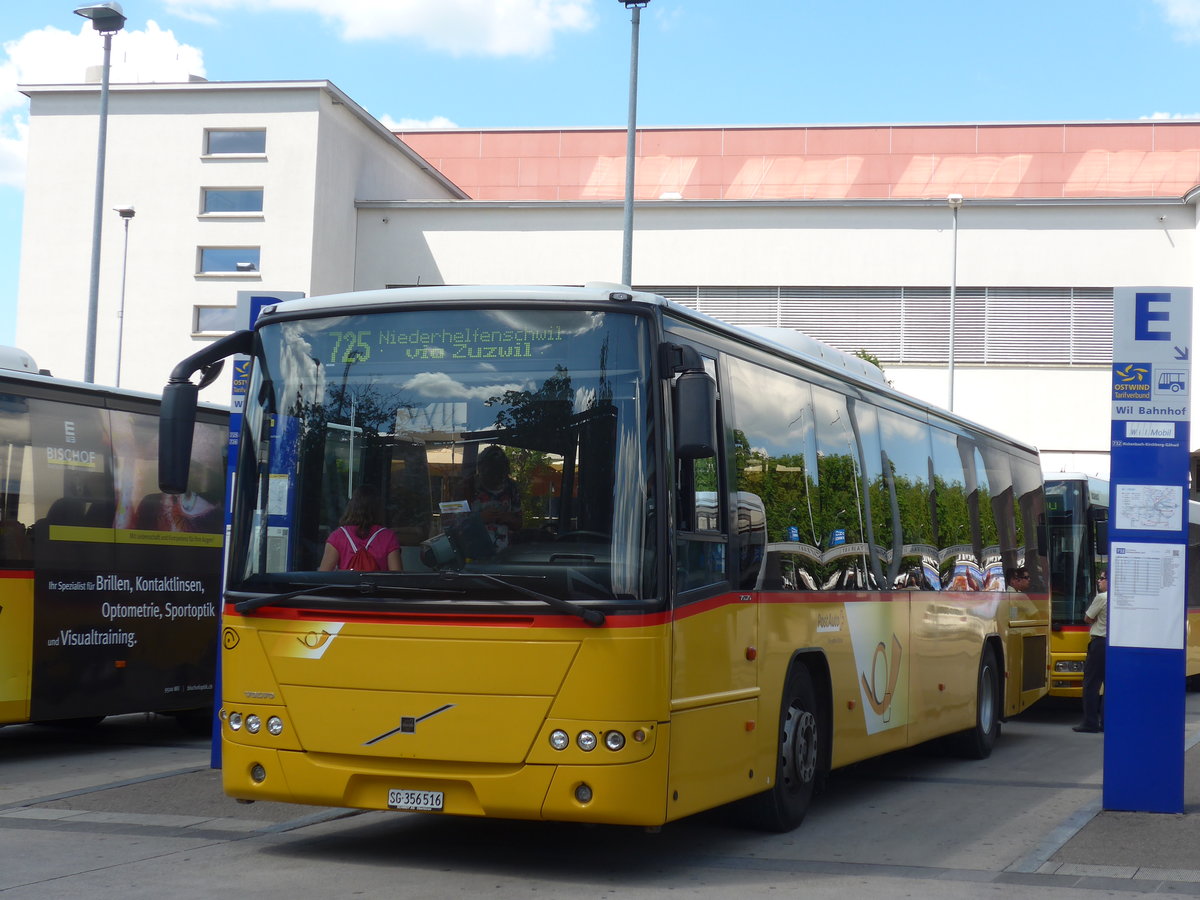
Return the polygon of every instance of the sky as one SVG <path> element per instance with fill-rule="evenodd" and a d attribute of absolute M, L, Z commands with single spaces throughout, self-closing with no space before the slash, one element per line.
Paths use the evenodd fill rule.
<path fill-rule="evenodd" d="M 651 0 L 641 14 L 637 122 L 644 126 L 1092 121 L 1200 116 L 1200 0 L 929 0 L 917 4 L 890 0 Z M 627 124 L 631 14 L 617 0 L 121 0 L 127 27 L 113 38 L 112 81 L 179 81 L 195 74 L 213 81 L 329 80 L 389 127 L 623 127 Z M 28 102 L 17 85 L 77 83 L 102 60 L 102 40 L 68 0 L 0 1 L 0 344 L 14 343 Z M 79 199 L 91 214 L 92 194 Z"/>

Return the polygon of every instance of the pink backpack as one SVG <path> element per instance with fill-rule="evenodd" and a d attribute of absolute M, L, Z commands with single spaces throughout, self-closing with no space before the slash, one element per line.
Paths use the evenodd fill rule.
<path fill-rule="evenodd" d="M 382 527 L 376 530 L 361 547 L 356 544 L 349 531 L 343 526 L 341 530 L 348 541 L 352 554 L 346 567 L 347 570 L 366 572 L 378 571 L 380 567 L 372 554 L 367 550 L 377 536 L 384 531 Z"/>

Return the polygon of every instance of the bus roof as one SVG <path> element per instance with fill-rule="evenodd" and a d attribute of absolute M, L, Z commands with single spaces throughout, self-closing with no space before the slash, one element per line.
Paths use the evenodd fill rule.
<path fill-rule="evenodd" d="M 951 420 L 1033 453 L 1037 450 L 1030 445 L 892 388 L 879 368 L 866 360 L 832 347 L 793 329 L 737 326 L 652 293 L 636 291 L 621 284 L 593 282 L 583 286 L 523 285 L 439 285 L 355 291 L 283 301 L 263 309 L 261 317 L 337 314 L 401 304 L 443 303 L 451 300 L 468 302 L 507 301 L 577 302 L 583 305 L 617 301 L 659 307 L 680 318 L 691 320 L 704 327 L 784 356 L 804 365 L 850 381 L 874 391 L 888 394 L 907 404 L 936 412 L 939 417 Z"/>

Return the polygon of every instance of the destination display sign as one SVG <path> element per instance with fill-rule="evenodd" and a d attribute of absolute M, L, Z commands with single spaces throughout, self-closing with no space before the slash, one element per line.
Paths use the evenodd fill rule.
<path fill-rule="evenodd" d="M 331 366 L 371 362 L 395 362 L 411 360 L 498 359 L 532 358 L 561 355 L 562 345 L 571 335 L 560 326 L 554 325 L 543 329 L 500 329 L 479 327 L 449 328 L 432 330 L 422 329 L 373 328 L 323 331 L 312 336 L 315 342 L 320 342 L 318 357 Z"/>

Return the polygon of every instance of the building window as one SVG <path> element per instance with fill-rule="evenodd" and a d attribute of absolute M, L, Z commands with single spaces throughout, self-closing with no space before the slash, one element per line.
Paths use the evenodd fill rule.
<path fill-rule="evenodd" d="M 265 129 L 239 130 L 215 129 L 205 129 L 205 147 L 204 151 L 206 155 L 252 155 L 265 153 Z"/>
<path fill-rule="evenodd" d="M 260 259 L 260 247 L 199 247 L 197 274 L 258 274 Z"/>
<path fill-rule="evenodd" d="M 234 306 L 194 306 L 193 311 L 193 325 L 192 330 L 194 334 L 223 334 L 233 332 L 239 328 L 238 309 Z"/>
<path fill-rule="evenodd" d="M 263 188 L 203 188 L 202 193 L 201 214 L 218 215 L 233 213 L 261 213 L 263 209 Z"/>

